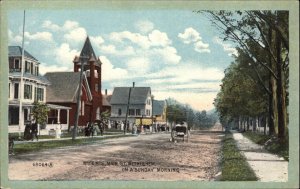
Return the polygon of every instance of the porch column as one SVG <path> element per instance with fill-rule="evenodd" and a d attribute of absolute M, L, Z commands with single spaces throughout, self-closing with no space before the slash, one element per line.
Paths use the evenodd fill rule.
<path fill-rule="evenodd" d="M 69 129 L 69 109 L 67 109 L 67 123 Z"/>
<path fill-rule="evenodd" d="M 60 109 L 56 110 L 58 111 L 57 124 L 60 124 Z"/>

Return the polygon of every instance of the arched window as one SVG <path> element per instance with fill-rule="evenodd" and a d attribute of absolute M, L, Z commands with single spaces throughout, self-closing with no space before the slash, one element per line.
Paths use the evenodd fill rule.
<path fill-rule="evenodd" d="M 100 120 L 100 107 L 98 107 L 96 111 L 96 120 Z"/>

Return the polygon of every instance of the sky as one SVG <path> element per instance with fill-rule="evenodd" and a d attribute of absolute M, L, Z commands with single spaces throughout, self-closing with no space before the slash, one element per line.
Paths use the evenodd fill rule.
<path fill-rule="evenodd" d="M 169 9 L 167 10 L 39 10 L 27 10 L 25 25 L 25 49 L 40 62 L 40 73 L 66 71 L 73 71 L 73 60 L 75 55 L 79 55 L 87 36 L 89 36 L 95 53 L 100 59 L 102 63 L 102 92 L 106 89 L 112 94 L 114 87 L 132 86 L 133 81 L 137 87 L 150 87 L 155 99 L 160 100 L 170 98 L 174 98 L 180 102 L 186 104 L 197 110 L 213 110 L 213 101 L 220 89 L 221 80 L 224 76 L 224 69 L 234 60 L 232 56 L 237 53 L 234 45 L 222 40 L 220 34 L 207 18 L 190 10 L 177 10 Z M 8 12 L 8 37 L 9 45 L 22 45 L 23 10 L 13 10 Z"/>

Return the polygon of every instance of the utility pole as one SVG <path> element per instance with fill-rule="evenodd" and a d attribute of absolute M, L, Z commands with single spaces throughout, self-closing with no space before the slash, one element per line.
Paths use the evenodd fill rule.
<path fill-rule="evenodd" d="M 80 109 L 79 104 L 82 104 L 80 103 L 81 97 L 82 84 L 83 76 L 83 71 L 85 62 L 81 62 L 80 79 L 78 88 L 77 97 L 77 101 L 75 117 L 75 121 L 73 131 L 72 140 L 75 140 L 77 135 L 77 131 L 79 118 L 79 113 Z M 86 59 L 89 57 L 80 57 L 84 59 L 86 58 Z"/>
<path fill-rule="evenodd" d="M 125 119 L 124 132 L 124 136 L 126 134 L 127 124 L 128 114 L 130 102 L 131 90 L 131 89 L 135 87 L 135 83 L 133 81 L 133 87 L 131 88 L 130 86 L 129 91 L 127 106 L 126 115 Z"/>
<path fill-rule="evenodd" d="M 24 93 L 23 88 L 23 80 L 24 66 L 23 66 L 25 61 L 24 60 L 24 41 L 25 25 L 25 11 L 24 9 L 23 25 L 22 42 L 22 47 L 21 64 L 20 78 L 19 93 L 19 138 L 21 138 L 21 130 L 22 126 L 24 123 L 24 118 L 22 113 L 23 93 Z"/>

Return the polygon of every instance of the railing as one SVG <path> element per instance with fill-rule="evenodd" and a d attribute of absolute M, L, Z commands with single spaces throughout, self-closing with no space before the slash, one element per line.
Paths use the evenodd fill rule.
<path fill-rule="evenodd" d="M 10 67 L 9 72 L 21 72 L 21 69 L 19 68 L 11 68 Z"/>

